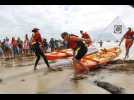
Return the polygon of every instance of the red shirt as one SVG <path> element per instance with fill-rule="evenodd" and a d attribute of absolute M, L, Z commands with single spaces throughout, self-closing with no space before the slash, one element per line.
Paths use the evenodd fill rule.
<path fill-rule="evenodd" d="M 77 48 L 78 38 L 75 36 L 70 36 L 69 41 L 69 47 L 73 49 L 76 49 Z"/>
<path fill-rule="evenodd" d="M 89 33 L 86 32 L 82 34 L 82 38 L 91 40 L 85 43 L 89 44 L 88 45 L 89 47 L 92 43 L 91 37 L 87 34 Z"/>
<path fill-rule="evenodd" d="M 90 37 L 87 32 L 86 32 L 82 34 L 82 38 L 86 39 L 90 39 Z"/>
<path fill-rule="evenodd" d="M 16 40 L 12 40 L 12 45 L 13 47 L 17 47 L 17 41 Z"/>
<path fill-rule="evenodd" d="M 73 36 L 80 37 L 74 34 L 70 34 L 70 36 Z"/>
<path fill-rule="evenodd" d="M 132 31 L 133 32 L 129 31 L 125 34 L 124 38 L 127 39 L 132 39 L 134 36 L 134 32 Z"/>
<path fill-rule="evenodd" d="M 34 34 L 32 41 L 33 43 L 36 42 L 42 43 L 42 39 L 40 33 L 38 33 L 38 32 Z"/>

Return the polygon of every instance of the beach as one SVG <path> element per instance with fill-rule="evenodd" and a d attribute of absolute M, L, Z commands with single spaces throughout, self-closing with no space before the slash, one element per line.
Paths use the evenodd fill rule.
<path fill-rule="evenodd" d="M 59 60 L 55 62 L 51 62 L 51 66 L 56 67 L 62 67 L 64 71 L 48 72 L 46 66 L 43 62 L 43 60 L 41 60 L 38 66 L 38 70 L 34 73 L 33 67 L 35 59 L 35 57 L 28 57 L 17 59 L 7 60 L 6 62 L 3 58 L 0 62 L 1 66 L 0 75 L 0 92 L 1 94 L 5 93 L 18 94 L 26 94 L 24 93 L 31 94 L 52 94 L 50 93 L 57 94 L 62 94 L 60 93 L 67 94 L 113 94 L 114 92 L 109 89 L 105 88 L 104 86 L 100 86 L 95 83 L 95 81 L 104 82 L 109 84 L 115 86 L 115 88 L 122 88 L 120 89 L 124 90 L 119 93 L 132 94 L 134 93 L 134 85 L 133 87 L 134 79 L 134 64 L 133 59 L 134 61 L 134 55 L 133 50 L 134 52 L 134 46 L 133 46 L 130 51 L 130 58 L 126 60 L 130 60 L 133 62 L 129 63 L 127 63 L 121 64 L 123 63 L 114 64 L 110 64 L 101 68 L 94 70 L 90 72 L 87 79 L 75 81 L 71 80 L 71 77 L 73 77 L 73 70 L 71 66 L 71 61 L 68 59 Z M 118 47 L 119 43 L 113 42 L 105 42 L 102 48 L 107 48 Z M 124 43 L 122 43 L 121 48 L 121 52 L 120 56 L 115 59 L 123 59 L 125 51 L 123 48 L 124 47 Z M 98 44 L 96 43 L 95 42 L 95 46 L 100 49 Z M 58 65 L 57 62 L 61 62 Z"/>

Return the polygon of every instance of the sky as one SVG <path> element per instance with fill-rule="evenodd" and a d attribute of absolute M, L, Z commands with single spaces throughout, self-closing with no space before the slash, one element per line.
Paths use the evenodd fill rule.
<path fill-rule="evenodd" d="M 90 32 L 92 31 L 96 31 L 104 28 L 108 25 L 118 16 L 119 16 L 126 26 L 132 26 L 133 28 L 134 18 L 134 8 L 131 7 L 127 5 L 0 5 L 0 38 L 2 38 L 6 36 L 12 37 L 12 36 L 24 38 L 24 36 L 26 33 L 30 35 L 32 34 L 31 32 L 32 28 L 37 27 L 39 28 L 41 33 L 43 37 L 48 38 L 48 39 L 52 37 L 56 38 L 60 38 L 60 34 L 65 31 L 70 32 L 68 33 L 80 34 L 79 31 L 82 30 Z M 96 34 L 95 32 L 94 35 Z"/>

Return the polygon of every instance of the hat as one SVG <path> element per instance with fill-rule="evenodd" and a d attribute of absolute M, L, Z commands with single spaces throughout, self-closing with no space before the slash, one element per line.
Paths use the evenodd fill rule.
<path fill-rule="evenodd" d="M 35 32 L 39 30 L 38 28 L 33 28 L 32 32 Z"/>

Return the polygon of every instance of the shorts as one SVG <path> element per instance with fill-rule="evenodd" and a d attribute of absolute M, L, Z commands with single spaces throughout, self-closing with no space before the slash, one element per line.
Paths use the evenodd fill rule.
<path fill-rule="evenodd" d="M 12 49 L 8 46 L 5 46 L 4 49 L 5 52 L 8 52 Z"/>
<path fill-rule="evenodd" d="M 125 44 L 126 49 L 129 49 L 133 44 L 133 40 L 131 39 L 126 39 Z"/>
<path fill-rule="evenodd" d="M 87 53 L 88 49 L 86 46 L 84 46 L 80 47 L 80 48 L 77 52 L 76 57 L 75 55 L 75 59 L 79 60 Z"/>

